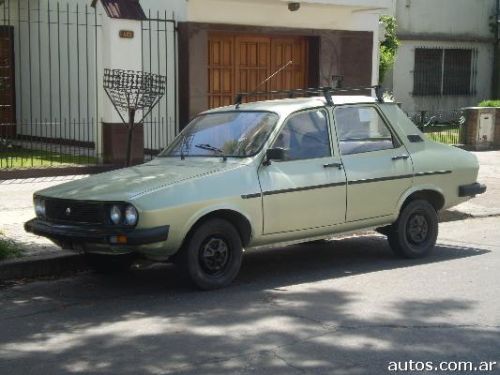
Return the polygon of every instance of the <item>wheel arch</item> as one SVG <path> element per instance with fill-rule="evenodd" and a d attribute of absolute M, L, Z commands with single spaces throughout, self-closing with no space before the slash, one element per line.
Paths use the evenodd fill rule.
<path fill-rule="evenodd" d="M 446 205 L 446 200 L 443 192 L 440 188 L 433 186 L 427 185 L 415 187 L 405 193 L 400 200 L 398 207 L 398 213 L 410 202 L 417 199 L 422 199 L 428 201 L 434 208 L 436 212 L 442 209 Z"/>
<path fill-rule="evenodd" d="M 193 231 L 203 223 L 213 218 L 218 218 L 223 219 L 234 225 L 240 235 L 241 240 L 244 247 L 250 243 L 253 234 L 253 230 L 250 219 L 244 214 L 234 208 L 226 207 L 221 207 L 215 208 L 200 213 L 192 219 L 187 227 L 186 234 L 183 239 L 183 245 Z"/>

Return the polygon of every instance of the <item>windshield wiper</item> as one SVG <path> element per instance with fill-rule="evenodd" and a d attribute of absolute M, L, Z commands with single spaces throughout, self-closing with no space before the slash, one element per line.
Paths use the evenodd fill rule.
<path fill-rule="evenodd" d="M 224 155 L 224 151 L 216 147 L 209 144 L 196 144 L 195 147 L 206 150 L 212 151 L 217 153 L 222 154 L 223 161 L 226 161 L 228 156 Z"/>

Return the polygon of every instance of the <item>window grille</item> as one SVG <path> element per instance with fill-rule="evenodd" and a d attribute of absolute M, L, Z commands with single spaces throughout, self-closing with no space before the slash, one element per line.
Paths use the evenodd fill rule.
<path fill-rule="evenodd" d="M 475 84 L 477 51 L 472 49 L 445 49 L 423 48 L 416 48 L 415 53 L 414 86 L 413 95 L 418 96 L 437 96 L 444 95 L 451 96 L 456 95 L 467 96 L 475 94 Z"/>

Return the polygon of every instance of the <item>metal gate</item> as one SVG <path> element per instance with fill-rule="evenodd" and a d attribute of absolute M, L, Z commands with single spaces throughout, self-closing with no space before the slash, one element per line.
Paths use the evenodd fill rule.
<path fill-rule="evenodd" d="M 142 22 L 142 59 L 143 71 L 149 72 L 166 76 L 166 93 L 152 112 L 144 121 L 144 129 L 145 151 L 147 158 L 151 158 L 169 144 L 177 134 L 179 130 L 178 126 L 177 75 L 177 27 L 176 22 L 173 17 L 169 18 L 166 12 L 162 13 L 158 12 L 152 13 L 148 11 L 148 19 Z"/>
<path fill-rule="evenodd" d="M 0 106 L 2 112 L 0 119 L 0 171 L 8 169 L 87 165 L 99 164 L 102 138 L 99 134 L 102 108 L 99 101 L 102 96 L 102 19 L 106 16 L 82 1 L 65 0 L 0 0 L 0 27 L 2 43 L 2 54 L 0 60 Z M 177 40 L 175 20 L 165 14 L 148 12 L 148 19 L 142 22 L 142 63 L 144 71 L 165 75 L 167 79 L 167 92 L 153 112 L 145 119 L 144 128 L 146 157 L 150 158 L 172 141 L 178 131 L 177 90 Z M 12 47 L 12 58 L 6 59 L 4 51 L 7 45 Z"/>
<path fill-rule="evenodd" d="M 0 169 L 34 168 L 67 165 L 96 164 L 98 160 L 95 149 L 98 149 L 96 132 L 99 115 L 98 89 L 99 83 L 99 62 L 98 47 L 101 31 L 101 16 L 95 9 L 70 2 L 63 3 L 51 0 L 5 0 L 0 6 L 0 23 L 2 30 L 9 29 L 12 37 L 13 57 L 12 74 L 15 78 L 10 85 L 1 85 L 0 96 L 5 99 L 9 94 L 8 89 L 16 93 L 12 97 L 13 116 L 2 116 L 0 127 L 12 131 L 0 133 Z"/>

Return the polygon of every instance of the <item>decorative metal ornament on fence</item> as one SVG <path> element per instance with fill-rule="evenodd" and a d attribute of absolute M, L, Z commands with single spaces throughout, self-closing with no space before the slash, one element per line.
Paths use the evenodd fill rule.
<path fill-rule="evenodd" d="M 121 119 L 128 129 L 128 135 L 126 159 L 126 166 L 130 165 L 133 130 L 135 124 L 140 124 L 156 105 L 165 93 L 166 85 L 166 77 L 161 75 L 140 71 L 134 71 L 118 69 L 105 69 L 104 74 L 103 86 L 108 96 Z M 136 122 L 135 119 L 137 111 L 142 111 L 142 116 L 140 120 Z"/>

